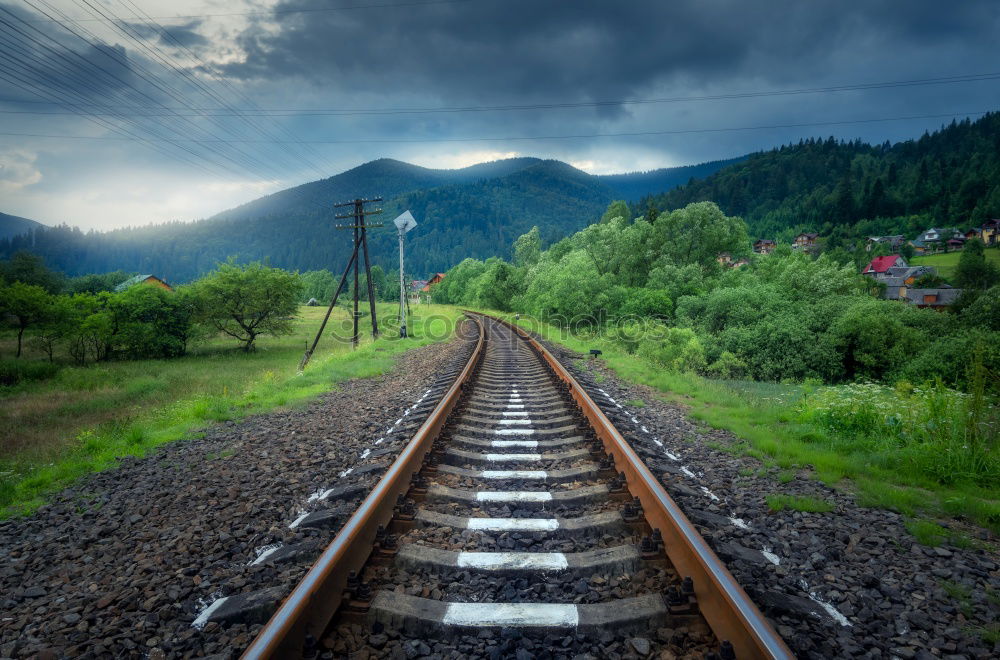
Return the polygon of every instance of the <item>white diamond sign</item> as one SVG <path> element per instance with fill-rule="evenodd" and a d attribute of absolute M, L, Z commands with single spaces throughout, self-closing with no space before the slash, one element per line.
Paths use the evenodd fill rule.
<path fill-rule="evenodd" d="M 394 224 L 401 233 L 405 233 L 417 226 L 417 222 L 408 209 L 400 215 L 394 220 Z"/>

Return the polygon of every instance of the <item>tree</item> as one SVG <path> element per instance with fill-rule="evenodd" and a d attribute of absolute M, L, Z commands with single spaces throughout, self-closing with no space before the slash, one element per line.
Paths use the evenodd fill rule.
<path fill-rule="evenodd" d="M 81 317 L 73 303 L 71 297 L 66 295 L 51 296 L 48 307 L 40 323 L 37 324 L 29 343 L 46 354 L 50 362 L 54 361 L 55 348 L 60 342 L 71 335 L 79 325 Z"/>
<path fill-rule="evenodd" d="M 965 323 L 971 327 L 987 328 L 996 331 L 1000 331 L 1000 285 L 991 288 L 983 293 L 961 313 L 961 317 Z"/>
<path fill-rule="evenodd" d="M 43 258 L 25 251 L 19 251 L 13 255 L 9 261 L 0 263 L 0 279 L 9 283 L 20 282 L 24 284 L 39 286 L 49 293 L 53 294 L 61 292 L 64 282 L 64 277 L 46 267 Z"/>
<path fill-rule="evenodd" d="M 984 246 L 982 242 L 974 239 L 967 242 L 956 267 L 954 279 L 957 286 L 964 289 L 975 289 L 984 290 L 1000 282 L 1000 268 L 986 260 L 984 252 Z"/>
<path fill-rule="evenodd" d="M 707 271 L 717 268 L 717 256 L 723 252 L 729 252 L 734 258 L 749 256 L 750 246 L 746 224 L 739 217 L 727 217 L 714 202 L 698 202 L 659 217 L 654 226 L 665 263 L 681 266 L 695 263 Z"/>
<path fill-rule="evenodd" d="M 529 232 L 522 235 L 516 239 L 513 245 L 513 255 L 514 265 L 521 268 L 532 266 L 538 262 L 541 252 L 541 244 L 538 226 L 533 226 Z"/>
<path fill-rule="evenodd" d="M 247 352 L 254 350 L 256 337 L 263 334 L 279 335 L 290 334 L 300 295 L 303 287 L 299 275 L 295 273 L 265 266 L 258 262 L 240 266 L 231 261 L 221 264 L 216 270 L 193 284 L 198 304 L 198 318 L 225 334 L 242 342 L 242 349 Z"/>
<path fill-rule="evenodd" d="M 113 324 L 117 331 L 113 351 L 131 359 L 177 357 L 185 353 L 192 326 L 196 301 L 189 291 L 183 290 L 175 292 L 152 286 L 140 285 L 109 297 L 108 311 L 113 317 Z"/>
<path fill-rule="evenodd" d="M 51 297 L 43 287 L 16 281 L 0 290 L 0 312 L 4 312 L 12 317 L 17 331 L 17 344 L 16 357 L 20 358 L 22 354 L 23 335 L 26 329 L 42 322 L 50 312 Z"/>
<path fill-rule="evenodd" d="M 628 206 L 626 202 L 620 200 L 612 202 L 601 217 L 600 223 L 607 223 L 616 218 L 620 218 L 626 223 L 630 223 L 630 214 Z"/>

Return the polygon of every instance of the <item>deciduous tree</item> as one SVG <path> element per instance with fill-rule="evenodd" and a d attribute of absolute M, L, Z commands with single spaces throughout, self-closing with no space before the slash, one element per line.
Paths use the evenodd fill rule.
<path fill-rule="evenodd" d="M 279 335 L 290 334 L 302 288 L 302 284 L 297 273 L 265 266 L 258 262 L 240 266 L 231 260 L 219 265 L 217 270 L 193 284 L 198 302 L 198 317 L 219 331 L 236 339 L 242 343 L 242 349 L 247 352 L 254 350 L 257 337 L 263 334 Z"/>

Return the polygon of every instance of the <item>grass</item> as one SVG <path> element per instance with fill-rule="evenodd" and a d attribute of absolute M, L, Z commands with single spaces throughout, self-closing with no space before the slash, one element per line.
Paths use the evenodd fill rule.
<path fill-rule="evenodd" d="M 585 333 L 574 334 L 523 315 L 518 324 L 574 351 L 585 353 L 594 347 L 602 350 L 603 363 L 625 381 L 647 385 L 659 391 L 665 399 L 686 406 L 690 417 L 713 428 L 727 430 L 741 440 L 735 447 L 761 460 L 766 467 L 786 471 L 797 471 L 811 467 L 811 477 L 855 492 L 859 505 L 894 510 L 908 516 L 925 516 L 964 519 L 1000 534 L 1000 494 L 995 483 L 958 482 L 945 484 L 925 474 L 908 454 L 888 443 L 879 444 L 856 442 L 854 437 L 823 426 L 801 414 L 800 409 L 831 388 L 807 384 L 754 383 L 710 380 L 694 374 L 673 372 L 645 361 L 610 339 Z"/>
<path fill-rule="evenodd" d="M 909 260 L 912 265 L 918 265 L 931 266 L 935 267 L 940 275 L 947 279 L 952 277 L 961 255 L 961 251 L 951 251 L 953 252 L 922 256 L 916 256 Z M 1000 267 L 1000 247 L 986 248 L 984 253 L 988 262 L 989 261 Z"/>
<path fill-rule="evenodd" d="M 973 547 L 981 544 L 961 532 L 950 529 L 928 519 L 908 519 L 905 523 L 906 528 L 920 544 L 932 547 L 940 546 L 945 543 L 958 547 Z"/>
<path fill-rule="evenodd" d="M 368 334 L 357 350 L 351 350 L 348 313 L 338 308 L 305 373 L 297 374 L 298 364 L 326 309 L 302 307 L 292 336 L 261 338 L 256 352 L 245 354 L 231 341 L 214 339 L 194 348 L 189 355 L 178 359 L 110 362 L 85 367 L 65 366 L 49 380 L 23 382 L 13 387 L 0 388 L 0 517 L 29 513 L 43 503 L 46 495 L 91 472 L 113 467 L 120 456 L 144 455 L 161 444 L 191 436 L 196 429 L 214 423 L 302 403 L 348 379 L 372 377 L 390 370 L 398 355 L 410 349 L 449 337 L 460 311 L 450 307 L 423 305 L 414 308 L 408 327 L 410 339 L 400 341 L 393 328 L 383 328 L 383 337 L 373 342 Z M 383 319 L 391 318 L 394 305 L 380 305 Z"/>
<path fill-rule="evenodd" d="M 782 494 L 772 494 L 765 497 L 770 510 L 774 512 L 789 510 L 812 513 L 826 513 L 834 510 L 834 505 L 828 501 L 808 496 L 801 496 Z"/>
<path fill-rule="evenodd" d="M 641 399 L 634 399 L 624 402 L 627 406 L 635 408 L 644 408 L 647 404 Z"/>

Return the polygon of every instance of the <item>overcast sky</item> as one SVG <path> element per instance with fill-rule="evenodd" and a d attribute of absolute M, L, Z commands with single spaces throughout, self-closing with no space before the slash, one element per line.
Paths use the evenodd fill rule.
<path fill-rule="evenodd" d="M 0 211 L 39 220 L 102 229 L 170 220 L 196 220 L 269 192 L 331 175 L 383 156 L 431 167 L 451 168 L 520 154 L 561 159 L 591 173 L 637 171 L 727 158 L 812 136 L 899 142 L 950 121 L 1000 107 L 1000 12 L 995 1 L 766 0 L 281 0 L 0 0 Z"/>

